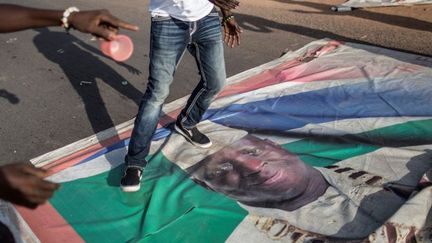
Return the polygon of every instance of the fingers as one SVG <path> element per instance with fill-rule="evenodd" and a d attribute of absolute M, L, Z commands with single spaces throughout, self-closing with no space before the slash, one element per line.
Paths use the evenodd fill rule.
<path fill-rule="evenodd" d="M 106 40 L 113 40 L 115 35 L 116 35 L 117 31 L 113 31 L 107 28 L 105 28 L 101 26 L 97 26 L 90 32 L 92 33 L 98 37 L 100 37 Z"/>
<path fill-rule="evenodd" d="M 42 178 L 49 176 L 50 172 L 47 170 L 40 168 L 34 167 L 34 166 L 30 164 L 25 164 L 27 165 L 22 167 L 23 171 L 29 175 L 25 175 L 29 180 L 33 180 L 33 186 L 28 188 L 33 190 L 52 191 L 50 192 L 57 190 L 60 186 L 60 184 L 48 181 Z M 31 177 L 34 176 L 36 177 Z"/>
<path fill-rule="evenodd" d="M 60 186 L 59 184 L 47 181 L 44 178 L 50 174 L 50 171 L 41 168 L 37 168 L 33 165 L 29 163 L 17 163 L 15 164 L 6 165 L 0 167 L 0 181 L 2 185 L 0 192 L 0 198 L 14 203 L 20 205 L 31 208 L 35 208 L 39 204 L 46 202 Z"/>
<path fill-rule="evenodd" d="M 60 186 L 59 184 L 36 178 L 34 178 L 34 184 L 27 186 L 29 187 L 22 188 L 23 198 L 22 198 L 24 203 L 25 201 L 29 206 L 34 208 L 37 205 L 45 203 L 48 199 L 52 197 L 54 193 Z"/>
<path fill-rule="evenodd" d="M 243 31 L 237 26 L 235 26 L 235 29 L 231 28 L 228 26 L 224 26 L 224 43 L 228 44 L 226 45 L 232 48 L 236 46 L 240 45 L 240 33 Z"/>
<path fill-rule="evenodd" d="M 90 33 L 98 37 L 103 38 L 107 40 L 112 40 L 117 33 L 119 28 L 122 28 L 130 30 L 138 30 L 138 27 L 129 23 L 120 20 L 112 15 L 109 11 L 105 10 L 96 10 L 92 11 L 88 11 L 76 12 L 70 15 L 69 19 L 71 26 L 80 31 L 86 33 Z"/>
<path fill-rule="evenodd" d="M 230 37 L 230 33 L 229 32 L 228 27 L 225 26 L 224 29 L 224 43 L 228 43 Z"/>
<path fill-rule="evenodd" d="M 46 191 L 50 191 L 52 192 L 56 190 L 60 187 L 60 184 L 52 182 L 46 180 L 42 180 L 39 182 L 38 189 L 41 190 Z"/>
<path fill-rule="evenodd" d="M 225 42 L 227 46 L 232 47 L 232 42 L 233 36 L 232 36 L 230 31 L 228 30 L 226 30 L 225 33 L 224 42 Z"/>
<path fill-rule="evenodd" d="M 45 190 L 33 190 L 31 194 L 29 194 L 29 201 L 33 203 L 38 203 L 38 204 L 46 202 L 49 198 L 51 198 L 54 192 L 55 191 Z"/>
<path fill-rule="evenodd" d="M 15 202 L 14 203 L 33 209 L 37 207 L 38 205 L 43 204 L 47 202 L 49 198 L 51 198 L 53 194 L 53 192 L 42 191 L 40 192 L 34 193 L 34 195 L 30 196 L 28 196 L 22 199 Z"/>
<path fill-rule="evenodd" d="M 101 16 L 101 19 L 104 24 L 105 23 L 110 24 L 108 25 L 113 26 L 116 28 L 121 28 L 130 30 L 135 31 L 139 29 L 139 27 L 135 25 L 128 23 L 117 18 L 113 16 L 109 13 L 106 13 Z"/>
<path fill-rule="evenodd" d="M 48 199 L 52 197 L 55 191 L 59 188 L 59 184 L 53 183 L 31 175 L 25 175 L 23 179 L 27 182 L 19 185 L 19 186 L 10 197 L 6 198 L 6 200 L 10 201 L 16 204 L 31 208 L 36 208 L 37 205 L 45 203 Z"/>
<path fill-rule="evenodd" d="M 236 34 L 237 44 L 239 47 L 240 43 L 240 35 L 243 31 L 242 30 L 239 26 L 236 26 Z"/>
<path fill-rule="evenodd" d="M 122 28 L 135 31 L 139 29 L 138 26 L 122 21 L 112 15 L 107 11 L 103 9 L 101 15 L 99 15 L 99 24 L 98 24 L 93 32 L 94 34 L 107 40 L 112 40 L 117 33 L 119 28 Z"/>
<path fill-rule="evenodd" d="M 21 168 L 23 172 L 27 173 L 28 174 L 33 175 L 39 178 L 44 178 L 48 176 L 49 174 L 50 173 L 46 170 L 41 168 L 38 168 L 31 164 L 23 164 Z"/>

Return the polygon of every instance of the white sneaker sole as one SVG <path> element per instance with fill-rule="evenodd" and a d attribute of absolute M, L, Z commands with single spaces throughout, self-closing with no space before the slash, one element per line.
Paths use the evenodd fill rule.
<path fill-rule="evenodd" d="M 124 186 L 120 184 L 120 186 L 123 192 L 135 192 L 140 190 L 141 181 L 143 176 L 143 175 L 141 172 L 140 179 L 140 183 L 138 185 L 132 186 Z"/>
<path fill-rule="evenodd" d="M 135 192 L 140 190 L 140 185 L 136 185 L 138 186 L 121 186 L 122 191 L 125 192 Z"/>
<path fill-rule="evenodd" d="M 193 141 L 176 125 L 174 127 L 177 133 L 181 134 L 187 141 L 196 146 L 202 148 L 208 148 L 212 146 L 212 142 L 210 141 L 209 143 L 205 144 L 200 144 Z"/>

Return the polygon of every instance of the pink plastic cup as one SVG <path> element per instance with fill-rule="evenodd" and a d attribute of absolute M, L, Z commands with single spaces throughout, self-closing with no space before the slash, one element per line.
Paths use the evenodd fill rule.
<path fill-rule="evenodd" d="M 117 61 L 121 62 L 127 60 L 132 54 L 134 49 L 132 40 L 127 36 L 123 35 L 116 35 L 112 41 L 110 41 L 102 40 L 100 43 L 100 47 L 102 52 L 106 55 Z"/>

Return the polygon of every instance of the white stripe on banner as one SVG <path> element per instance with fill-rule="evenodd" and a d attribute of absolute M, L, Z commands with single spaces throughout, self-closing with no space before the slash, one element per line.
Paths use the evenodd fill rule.
<path fill-rule="evenodd" d="M 210 137 L 214 145 L 208 149 L 199 149 L 186 141 L 181 135 L 174 133 L 168 138 L 169 142 L 164 139 L 152 143 L 150 154 L 152 154 L 160 149 L 161 145 L 164 144 L 162 151 L 165 157 L 176 164 L 183 169 L 185 169 L 200 161 L 207 156 L 218 151 L 223 147 L 228 145 L 238 140 L 248 133 L 245 131 L 231 128 L 214 123 L 210 121 L 204 121 L 199 124 L 199 129 Z M 350 119 L 318 124 L 309 124 L 302 128 L 290 130 L 289 133 L 296 136 L 285 135 L 285 136 L 253 134 L 263 139 L 269 139 L 278 144 L 285 144 L 297 141 L 303 139 L 302 136 L 318 135 L 341 136 L 347 134 L 351 134 L 360 133 L 389 126 L 400 124 L 411 121 L 427 120 L 431 118 L 413 117 L 391 117 L 389 118 L 370 118 Z M 123 147 L 111 151 L 89 161 L 66 169 L 49 177 L 49 180 L 57 182 L 65 182 L 87 177 L 103 173 L 124 163 L 124 156 L 126 155 L 127 147 Z M 420 146 L 411 146 L 406 148 L 410 150 L 424 151 L 426 149 L 432 149 L 432 145 L 424 145 Z"/>

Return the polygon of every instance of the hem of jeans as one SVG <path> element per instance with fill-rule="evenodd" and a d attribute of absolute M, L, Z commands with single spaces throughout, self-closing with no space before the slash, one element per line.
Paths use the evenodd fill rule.
<path fill-rule="evenodd" d="M 180 115 L 176 120 L 175 124 L 176 126 L 178 121 L 179 122 L 182 128 L 189 130 L 195 128 L 199 122 L 194 124 L 195 125 L 189 126 L 185 126 L 184 123 L 187 119 L 185 115 L 184 117 L 180 119 Z"/>

